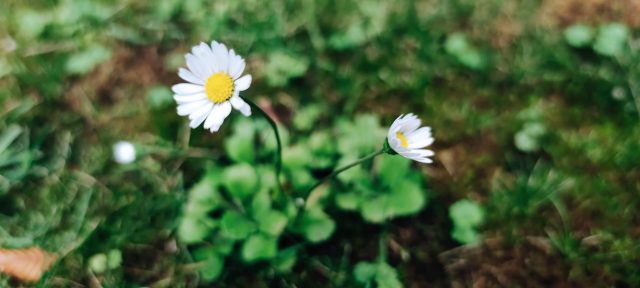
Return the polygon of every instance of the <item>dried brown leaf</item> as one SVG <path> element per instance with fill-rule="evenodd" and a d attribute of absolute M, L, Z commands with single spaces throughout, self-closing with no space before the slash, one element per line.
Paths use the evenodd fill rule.
<path fill-rule="evenodd" d="M 36 247 L 26 249 L 18 249 L 12 250 L 4 249 L 0 249 L 0 272 L 4 273 L 19 280 L 26 282 L 35 282 L 39 280 L 44 273 L 48 270 L 55 260 L 56 256 Z"/>

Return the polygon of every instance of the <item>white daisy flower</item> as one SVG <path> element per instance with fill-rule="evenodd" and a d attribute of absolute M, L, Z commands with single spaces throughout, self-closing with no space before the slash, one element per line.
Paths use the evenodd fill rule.
<path fill-rule="evenodd" d="M 432 163 L 433 161 L 427 157 L 433 156 L 434 154 L 433 150 L 421 149 L 431 145 L 434 141 L 431 132 L 431 127 L 425 127 L 419 128 L 421 124 L 421 120 L 415 115 L 411 113 L 409 114 L 400 116 L 394 121 L 389 130 L 387 136 L 387 142 L 389 147 L 396 153 L 404 157 L 423 163 Z"/>
<path fill-rule="evenodd" d="M 253 78 L 248 74 L 241 77 L 245 67 L 245 60 L 236 54 L 233 49 L 229 49 L 223 44 L 213 41 L 210 46 L 203 42 L 193 47 L 191 52 L 185 55 L 186 62 L 188 69 L 180 68 L 178 76 L 189 83 L 175 84 L 172 89 L 175 94 L 173 99 L 178 103 L 177 113 L 182 116 L 188 116 L 190 120 L 190 128 L 196 128 L 204 122 L 203 127 L 213 132 L 218 130 L 233 108 L 240 111 L 245 116 L 251 116 L 251 108 L 243 99 L 239 97 L 239 93 L 248 89 Z"/>
<path fill-rule="evenodd" d="M 134 162 L 136 158 L 136 151 L 134 146 L 132 143 L 125 141 L 120 141 L 114 144 L 112 148 L 114 161 L 120 164 L 128 164 Z"/>

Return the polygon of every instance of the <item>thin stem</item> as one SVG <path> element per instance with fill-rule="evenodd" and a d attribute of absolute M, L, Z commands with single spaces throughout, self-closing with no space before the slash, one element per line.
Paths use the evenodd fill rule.
<path fill-rule="evenodd" d="M 274 162 L 275 169 L 276 171 L 275 176 L 278 189 L 282 193 L 283 190 L 280 182 L 280 178 L 282 162 L 282 145 L 280 135 L 278 130 L 277 125 L 273 119 L 263 110 L 256 104 L 252 101 L 241 96 L 240 96 L 243 100 L 249 104 L 253 110 L 257 111 L 267 120 L 274 132 L 276 138 L 277 146 Z"/>
<path fill-rule="evenodd" d="M 352 163 L 335 170 L 330 174 L 324 177 L 311 187 L 306 195 L 308 198 L 310 194 L 311 196 L 311 192 L 321 185 L 323 182 L 329 179 L 334 177 L 342 172 L 369 160 L 379 155 L 384 153 L 384 150 L 379 150 L 360 159 Z"/>
<path fill-rule="evenodd" d="M 378 255 L 377 259 L 379 263 L 383 263 L 386 262 L 387 256 L 387 238 L 388 236 L 387 225 L 385 225 L 385 230 L 381 233 L 378 244 Z"/>

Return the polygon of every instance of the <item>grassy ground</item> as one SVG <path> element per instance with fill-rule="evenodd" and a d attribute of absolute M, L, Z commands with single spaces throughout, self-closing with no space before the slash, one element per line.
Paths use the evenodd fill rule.
<path fill-rule="evenodd" d="M 640 212 L 640 34 L 639 1 L 526 1 L 488 0 L 362 1 L 276 0 L 267 5 L 260 1 L 164 1 L 160 2 L 63 0 L 31 2 L 9 0 L 0 15 L 0 248 L 40 247 L 58 254 L 59 261 L 37 285 L 41 287 L 196 287 L 341 287 L 357 285 L 351 273 L 356 262 L 374 260 L 378 243 L 370 236 L 388 232 L 388 260 L 406 287 L 565 287 L 640 286 Z M 246 95 L 274 114 L 296 142 L 316 132 L 337 133 L 330 128 L 363 114 L 374 114 L 383 128 L 401 113 L 413 112 L 421 116 L 435 133 L 436 164 L 412 166 L 422 172 L 428 204 L 418 215 L 398 218 L 384 225 L 368 224 L 356 213 L 327 208 L 338 225 L 330 240 L 306 247 L 290 273 L 278 274 L 262 263 L 247 265 L 238 259 L 228 260 L 219 281 L 214 285 L 202 280 L 193 264 L 193 249 L 175 238 L 188 191 L 208 170 L 230 164 L 223 146 L 240 117 L 236 112 L 216 135 L 186 128 L 185 119 L 177 116 L 169 87 L 179 81 L 176 72 L 193 44 L 213 39 L 222 41 L 247 58 L 254 83 Z M 462 245 L 453 235 L 449 206 L 465 198 L 481 205 L 485 219 L 477 231 L 483 236 L 475 245 Z M 143 150 L 135 164 L 123 166 L 112 162 L 111 146 L 120 139 L 135 142 Z M 112 252 L 122 257 L 121 263 L 99 274 L 91 270 L 90 258 Z M 0 285 L 26 285 L 0 275 Z M 319 110 L 310 127 L 297 123 Z"/>

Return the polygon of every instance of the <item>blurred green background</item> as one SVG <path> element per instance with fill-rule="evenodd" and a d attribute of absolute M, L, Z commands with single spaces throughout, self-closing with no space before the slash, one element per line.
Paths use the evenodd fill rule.
<path fill-rule="evenodd" d="M 36 287 L 361 287 L 398 287 L 393 278 L 408 287 L 479 287 L 640 286 L 640 50 L 640 0 L 458 0 L 340 1 L 326 0 L 167 1 L 97 0 L 24 1 L 4 0 L 0 14 L 0 248 L 41 247 L 59 255 L 59 260 Z M 413 185 L 423 206 L 395 215 L 375 215 L 353 200 L 370 197 L 370 193 L 340 194 L 392 185 L 386 173 L 407 164 L 380 161 L 339 179 L 321 203 L 336 225 L 322 221 L 321 235 L 302 231 L 306 239 L 327 239 L 297 252 L 295 263 L 280 270 L 262 262 L 250 263 L 229 256 L 215 283 L 208 280 L 194 247 L 176 238 L 185 205 L 194 201 L 194 184 L 216 181 L 226 166 L 250 163 L 249 171 L 261 175 L 271 161 L 272 137 L 265 123 L 248 124 L 235 112 L 216 134 L 188 129 L 186 120 L 177 115 L 169 86 L 181 82 L 176 73 L 193 45 L 214 40 L 224 43 L 246 58 L 253 85 L 245 94 L 276 116 L 289 140 L 285 155 L 285 176 L 293 193 L 339 164 L 381 145 L 385 130 L 399 114 L 414 112 L 434 130 L 435 165 L 412 165 L 396 175 Z M 118 165 L 112 159 L 112 145 L 122 139 L 136 144 L 139 159 L 131 165 Z M 365 265 L 355 264 L 376 259 L 378 234 L 386 235 L 387 265 L 371 278 Z M 27 286 L 2 275 L 0 286 Z M 282 236 L 279 246 L 296 242 L 296 236 Z M 367 171 L 380 174 L 379 183 Z"/>

